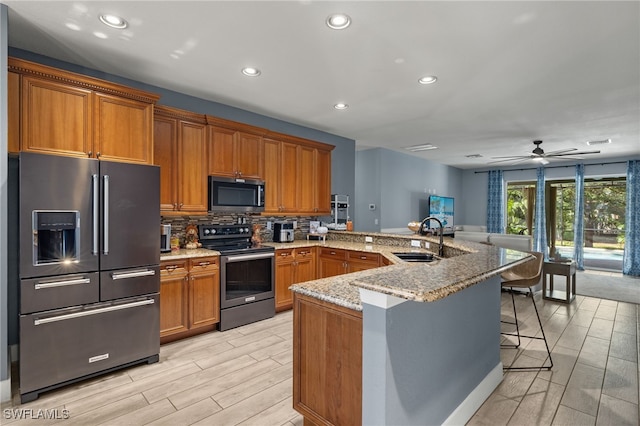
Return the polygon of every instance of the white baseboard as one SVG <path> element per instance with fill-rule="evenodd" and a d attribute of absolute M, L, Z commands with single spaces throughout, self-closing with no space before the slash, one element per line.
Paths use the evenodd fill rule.
<path fill-rule="evenodd" d="M 9 377 L 5 380 L 0 381 L 0 402 L 4 403 L 10 401 L 12 397 L 11 390 L 11 376 L 9 371 Z"/>
<path fill-rule="evenodd" d="M 503 380 L 503 366 L 500 361 L 494 368 L 450 415 L 443 424 L 446 425 L 462 425 L 466 424 L 480 407 Z"/>

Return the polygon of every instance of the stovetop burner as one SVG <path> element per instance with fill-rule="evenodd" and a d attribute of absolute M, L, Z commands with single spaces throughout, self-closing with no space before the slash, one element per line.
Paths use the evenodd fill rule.
<path fill-rule="evenodd" d="M 215 250 L 225 254 L 252 253 L 264 251 L 274 251 L 274 247 L 252 247 L 251 239 L 252 233 L 250 225 L 245 224 L 239 225 L 198 225 L 199 237 L 200 242 L 204 248 Z"/>

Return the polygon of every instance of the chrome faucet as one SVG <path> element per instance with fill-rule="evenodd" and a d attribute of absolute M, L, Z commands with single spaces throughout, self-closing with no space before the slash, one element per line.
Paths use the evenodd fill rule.
<path fill-rule="evenodd" d="M 438 218 L 430 216 L 422 220 L 418 231 L 420 235 L 427 235 L 424 227 L 429 220 L 435 220 L 439 225 L 439 245 L 438 254 L 440 258 L 444 257 L 443 231 L 443 227 L 442 223 Z"/>

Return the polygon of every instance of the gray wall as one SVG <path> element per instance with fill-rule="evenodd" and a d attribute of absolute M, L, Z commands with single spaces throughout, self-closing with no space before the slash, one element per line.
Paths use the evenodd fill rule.
<path fill-rule="evenodd" d="M 456 214 L 461 213 L 463 222 L 456 220 L 457 224 L 486 225 L 487 197 L 487 173 L 470 170 L 465 170 L 462 175 L 463 198 L 464 202 L 460 204 L 456 203 Z M 621 176 L 626 176 L 626 161 L 635 158 L 614 158 L 605 161 L 601 160 L 597 162 L 584 161 L 585 167 L 585 178 Z M 561 165 L 548 165 L 545 169 L 545 180 L 575 179 L 575 163 L 565 163 Z M 536 169 L 527 167 L 521 168 L 504 168 L 504 178 L 506 182 L 515 182 L 536 181 Z M 634 159 L 640 159 L 639 155 Z M 462 209 L 458 211 L 459 205 Z"/>
<path fill-rule="evenodd" d="M 363 425 L 431 425 L 442 424 L 487 375 L 500 363 L 500 277 L 496 276 L 438 301 L 425 303 L 408 301 L 386 310 L 363 302 Z"/>
<path fill-rule="evenodd" d="M 4 402 L 10 398 L 10 385 L 9 381 L 10 365 L 8 341 L 8 281 L 7 272 L 8 268 L 7 255 L 7 234 L 8 212 L 7 195 L 8 191 L 7 178 L 8 173 L 7 164 L 8 135 L 7 130 L 7 57 L 8 36 L 7 32 L 8 12 L 8 7 L 0 3 L 0 130 L 0 176 L 0 253 L 3 253 L 0 257 L 0 384 L 0 400 Z"/>
<path fill-rule="evenodd" d="M 455 198 L 455 223 L 461 223 L 458 218 L 459 203 L 463 203 L 462 180 L 462 170 L 391 150 L 379 148 L 356 152 L 356 192 L 358 199 L 354 206 L 354 229 L 360 231 L 376 231 L 387 228 L 406 228 L 408 222 L 422 219 L 427 216 L 426 204 L 430 194 L 436 194 Z M 377 210 L 372 212 L 367 209 L 369 203 L 377 203 Z M 375 218 L 379 218 L 379 224 L 375 224 Z"/>

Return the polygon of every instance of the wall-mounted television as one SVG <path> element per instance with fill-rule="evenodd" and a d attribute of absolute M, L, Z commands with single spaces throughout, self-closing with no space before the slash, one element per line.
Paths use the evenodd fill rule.
<path fill-rule="evenodd" d="M 447 197 L 436 195 L 431 195 L 429 198 L 429 215 L 438 218 L 442 223 L 443 227 L 447 227 L 452 228 L 454 225 L 454 197 Z M 433 221 L 429 221 L 428 228 L 437 228 L 438 226 L 437 222 Z"/>

